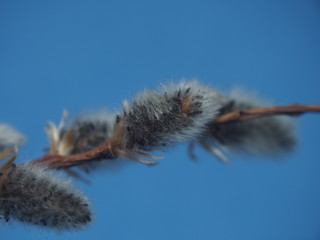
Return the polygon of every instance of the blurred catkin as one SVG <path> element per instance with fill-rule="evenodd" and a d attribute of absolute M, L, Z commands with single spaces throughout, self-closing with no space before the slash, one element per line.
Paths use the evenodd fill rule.
<path fill-rule="evenodd" d="M 240 121 L 233 121 L 221 124 L 212 124 L 208 130 L 205 137 L 206 139 L 210 138 L 213 139 L 215 144 L 229 151 L 233 151 L 239 153 L 243 153 L 258 156 L 276 156 L 287 152 L 293 149 L 296 143 L 295 129 L 293 119 L 286 116 L 272 116 L 268 117 L 265 117 Z M 220 110 L 219 116 L 228 113 L 238 110 L 246 110 L 264 107 L 268 105 L 261 100 L 245 92 L 234 91 L 233 93 L 225 98 L 225 103 Z"/>
<path fill-rule="evenodd" d="M 73 132 L 73 146 L 71 154 L 76 154 L 91 150 L 97 147 L 108 140 L 112 135 L 115 122 L 115 116 L 104 111 L 97 112 L 89 113 L 77 116 L 72 122 L 68 130 Z"/>
<path fill-rule="evenodd" d="M 57 231 L 66 230 L 76 230 L 86 227 L 91 220 L 92 213 L 89 208 L 89 200 L 73 187 L 69 181 L 59 179 L 57 173 L 43 166 L 36 166 L 29 164 L 17 166 L 13 165 L 5 171 L 1 172 L 0 181 L 0 216 L 6 221 L 12 218 L 25 223 L 47 227 Z"/>
<path fill-rule="evenodd" d="M 15 146 L 19 146 L 23 145 L 26 139 L 26 137 L 22 134 L 13 128 L 9 125 L 4 123 L 0 123 L 0 151 L 2 151 L 7 148 L 10 147 Z"/>

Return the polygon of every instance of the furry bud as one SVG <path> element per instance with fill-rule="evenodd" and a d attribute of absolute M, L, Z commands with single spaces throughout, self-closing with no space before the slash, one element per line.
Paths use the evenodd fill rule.
<path fill-rule="evenodd" d="M 124 104 L 123 114 L 119 116 L 117 127 L 113 140 L 126 149 L 138 151 L 151 151 L 159 149 L 177 142 L 186 142 L 197 138 L 205 131 L 207 123 L 215 118 L 221 106 L 221 97 L 217 92 L 207 87 L 201 85 L 195 81 L 190 82 L 182 82 L 178 84 L 168 84 L 163 86 L 161 92 L 147 91 L 141 93 L 135 97 L 131 104 Z M 126 140 L 119 141 L 119 138 Z M 124 135 L 119 137 L 119 133 Z"/>
<path fill-rule="evenodd" d="M 241 121 L 231 122 L 215 125 L 211 125 L 207 132 L 207 136 L 213 139 L 217 145 L 225 148 L 228 150 L 261 156 L 275 156 L 286 152 L 292 150 L 296 142 L 293 121 L 289 117 L 283 116 L 273 116 L 269 117 L 265 117 Z M 253 98 L 248 98 L 248 93 L 242 93 L 241 95 L 235 93 L 228 98 L 227 97 L 226 103 L 220 110 L 220 115 L 239 110 L 245 110 L 257 108 L 265 106 L 259 99 Z"/>
<path fill-rule="evenodd" d="M 115 122 L 115 116 L 109 114 L 105 112 L 96 112 L 98 113 L 84 114 L 79 116 L 74 119 L 70 126 L 69 131 L 73 131 L 73 148 L 71 154 L 75 154 L 80 153 L 91 150 L 97 147 L 111 138 Z"/>
<path fill-rule="evenodd" d="M 69 181 L 60 180 L 53 171 L 43 167 L 28 164 L 14 167 L 14 164 L 4 172 L 0 178 L 0 215 L 6 222 L 11 218 L 27 223 L 41 226 L 51 228 L 57 231 L 66 230 L 71 230 L 80 229 L 86 226 L 91 220 L 92 213 L 88 207 L 89 205 L 88 200 L 79 192 L 73 188 Z"/>
<path fill-rule="evenodd" d="M 14 129 L 9 125 L 8 124 L 0 123 L 0 151 L 12 146 L 20 146 L 24 144 L 26 137 Z"/>

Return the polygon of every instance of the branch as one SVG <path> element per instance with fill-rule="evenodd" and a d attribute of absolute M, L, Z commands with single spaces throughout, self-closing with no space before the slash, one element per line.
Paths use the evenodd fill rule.
<path fill-rule="evenodd" d="M 59 169 L 63 168 L 67 168 L 87 163 L 94 160 L 110 160 L 116 158 L 116 154 L 112 151 L 112 147 L 110 143 L 106 142 L 107 143 L 103 144 L 96 148 L 90 151 L 85 152 L 80 154 L 76 154 L 67 156 L 62 156 L 57 154 L 53 154 L 49 153 L 50 154 L 45 155 L 39 159 L 34 161 L 33 162 L 34 165 L 41 164 L 46 164 L 53 168 Z"/>
<path fill-rule="evenodd" d="M 53 168 L 59 169 L 72 167 L 87 163 L 91 161 L 98 160 L 109 160 L 117 158 L 117 150 L 113 148 L 112 144 L 109 140 L 107 142 L 92 150 L 79 154 L 65 156 L 57 155 L 59 154 L 50 153 L 33 162 L 34 165 L 41 164 L 46 164 Z M 211 122 L 210 124 L 223 124 L 228 123 L 234 121 L 239 121 L 270 116 L 278 115 L 299 116 L 305 113 L 312 112 L 320 112 L 320 105 L 304 105 L 294 104 L 294 105 L 274 107 L 269 107 L 246 110 L 239 110 L 229 113 L 222 115 Z"/>
<path fill-rule="evenodd" d="M 320 105 L 304 105 L 294 104 L 289 106 L 269 107 L 261 108 L 246 110 L 239 110 L 222 115 L 217 118 L 213 121 L 212 120 L 211 124 L 222 124 L 233 121 L 239 121 L 251 119 L 255 118 L 259 118 L 269 116 L 278 115 L 299 116 L 305 113 L 310 112 L 320 112 Z"/>

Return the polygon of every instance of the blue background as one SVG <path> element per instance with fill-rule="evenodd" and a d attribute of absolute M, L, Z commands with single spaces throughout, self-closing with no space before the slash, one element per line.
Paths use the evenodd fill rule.
<path fill-rule="evenodd" d="M 197 77 L 203 83 L 224 91 L 237 86 L 256 91 L 262 98 L 272 99 L 278 105 L 297 103 L 306 104 L 320 104 L 320 2 L 315 0 L 239 1 L 146 1 L 141 0 L 133 1 L 8 1 L 0 0 L 0 79 L 1 83 L 0 106 L 1 112 L 0 121 L 10 123 L 28 136 L 28 142 L 21 150 L 19 158 L 21 162 L 40 157 L 48 143 L 43 130 L 47 120 L 59 121 L 63 109 L 68 109 L 72 117 L 85 110 L 107 108 L 111 111 L 119 110 L 123 99 L 130 99 L 138 92 L 146 88 L 155 88 L 162 82 Z M 222 164 L 201 149 L 197 147 L 198 163 L 192 162 L 187 155 L 186 145 L 178 145 L 163 153 L 155 153 L 164 156 L 159 167 L 151 168 L 138 164 L 125 164 L 116 169 L 97 172 L 89 175 L 91 184 L 76 183 L 91 198 L 95 213 L 94 222 L 87 230 L 77 233 L 54 233 L 25 225 L 0 223 L 0 239 L 222 239 L 268 240 L 273 239 L 320 239 L 320 180 L 319 115 L 307 114 L 297 119 L 299 145 L 294 152 L 277 161 L 249 159 L 237 156 L 230 156 L 235 165 L 230 167 Z"/>

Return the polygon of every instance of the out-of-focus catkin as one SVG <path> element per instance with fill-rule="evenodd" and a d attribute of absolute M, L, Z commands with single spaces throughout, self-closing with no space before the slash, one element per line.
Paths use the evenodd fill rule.
<path fill-rule="evenodd" d="M 111 138 L 115 122 L 115 116 L 104 111 L 100 111 L 98 112 L 83 114 L 75 118 L 68 130 L 73 132 L 73 141 L 72 145 L 73 145 L 72 149 L 71 154 L 76 154 L 91 150 L 97 147 Z"/>
<path fill-rule="evenodd" d="M 26 223 L 50 228 L 57 231 L 68 230 L 78 230 L 86 227 L 91 220 L 92 213 L 89 207 L 88 199 L 73 187 L 69 181 L 60 179 L 54 171 L 42 166 L 36 166 L 29 164 L 17 166 L 13 165 L 9 168 L 1 172 L 0 181 L 0 216 L 6 221 L 12 218 L 20 221 Z"/>
<path fill-rule="evenodd" d="M 26 140 L 26 137 L 22 134 L 16 130 L 8 124 L 4 123 L 0 123 L 0 151 L 2 151 L 7 148 L 9 147 L 16 146 L 20 146 L 24 144 Z"/>
<path fill-rule="evenodd" d="M 215 144 L 229 151 L 234 151 L 238 153 L 243 153 L 258 156 L 277 156 L 287 152 L 293 149 L 296 143 L 295 128 L 292 118 L 285 116 L 273 116 L 254 119 L 224 123 L 223 124 L 211 125 L 206 134 L 205 139 L 212 138 Z M 226 97 L 224 106 L 220 110 L 219 116 L 237 110 L 247 110 L 267 106 L 264 102 L 256 97 L 250 96 L 249 93 L 234 91 L 230 96 Z"/>

